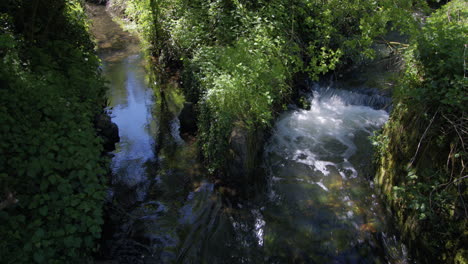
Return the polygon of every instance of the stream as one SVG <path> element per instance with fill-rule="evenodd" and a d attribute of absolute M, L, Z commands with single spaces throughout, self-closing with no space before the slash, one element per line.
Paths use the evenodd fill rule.
<path fill-rule="evenodd" d="M 263 235 L 265 246 L 280 263 L 287 262 L 293 256 L 294 262 L 301 263 L 405 263 L 405 255 L 404 248 L 400 248 L 395 238 L 389 236 L 384 213 L 377 200 L 370 181 L 372 148 L 369 137 L 388 120 L 387 111 L 372 109 L 386 100 L 378 95 L 367 95 L 355 90 L 351 91 L 315 85 L 312 89 L 311 110 L 295 110 L 284 113 L 277 120 L 273 134 L 265 149 L 265 165 L 270 172 L 271 179 L 268 202 L 263 212 L 265 225 Z"/>
<path fill-rule="evenodd" d="M 183 141 L 178 133 L 178 122 L 160 107 L 162 103 L 155 94 L 155 87 L 148 76 L 143 55 L 137 39 L 121 29 L 110 17 L 103 6 L 88 5 L 88 11 L 93 21 L 92 31 L 98 43 L 98 53 L 102 61 L 102 71 L 109 84 L 109 113 L 119 128 L 121 140 L 113 154 L 111 167 L 113 173 L 108 197 L 107 216 L 97 263 L 410 263 L 405 247 L 398 241 L 387 213 L 380 204 L 372 185 L 372 146 L 369 137 L 388 120 L 388 111 L 382 110 L 390 104 L 390 100 L 372 89 L 338 89 L 332 85 L 310 84 L 311 110 L 292 108 L 279 116 L 275 123 L 271 137 L 265 146 L 263 164 L 269 184 L 247 201 L 230 201 L 223 196 L 223 191 L 208 179 L 198 160 L 196 140 Z"/>

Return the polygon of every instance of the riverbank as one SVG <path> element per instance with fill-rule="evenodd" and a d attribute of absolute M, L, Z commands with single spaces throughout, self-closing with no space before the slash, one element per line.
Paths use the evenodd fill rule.
<path fill-rule="evenodd" d="M 376 184 L 393 212 L 403 236 L 411 250 L 422 263 L 468 263 L 468 247 L 468 210 L 466 204 L 468 193 L 466 173 L 467 101 L 467 84 L 465 60 L 468 29 L 468 8 L 465 1 L 452 1 L 429 16 L 419 32 L 409 45 L 409 49 L 405 53 L 405 67 L 395 91 L 395 106 L 391 116 L 382 133 L 376 138 L 378 171 L 376 177 Z M 451 19 L 451 14 L 457 14 L 455 19 Z"/>

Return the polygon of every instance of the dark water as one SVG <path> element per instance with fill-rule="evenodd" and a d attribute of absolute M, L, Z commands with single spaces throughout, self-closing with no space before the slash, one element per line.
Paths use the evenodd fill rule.
<path fill-rule="evenodd" d="M 109 97 L 112 119 L 119 127 L 121 139 L 112 162 L 113 175 L 101 257 L 113 263 L 409 263 L 404 246 L 399 243 L 376 196 L 370 180 L 372 148 L 369 137 L 387 121 L 388 113 L 379 109 L 388 106 L 388 100 L 369 91 L 346 91 L 316 86 L 311 88 L 312 110 L 291 110 L 282 114 L 275 124 L 272 136 L 265 147 L 263 165 L 268 173 L 268 184 L 248 200 L 227 200 L 224 194 L 228 189 L 216 187 L 205 175 L 197 157 L 197 141 L 191 137 L 183 141 L 178 132 L 178 121 L 171 114 L 180 100 L 177 92 L 164 87 L 166 96 L 158 96 L 158 89 L 145 70 L 145 61 L 136 38 L 125 32 L 105 13 L 104 7 L 88 6 L 94 22 L 93 32 L 98 42 L 100 56 L 103 61 L 103 73 L 110 83 Z"/>

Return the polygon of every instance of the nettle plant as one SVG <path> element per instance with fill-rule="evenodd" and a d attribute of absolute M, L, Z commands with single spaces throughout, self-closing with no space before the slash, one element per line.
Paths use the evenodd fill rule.
<path fill-rule="evenodd" d="M 48 13 L 48 6 L 38 7 L 37 27 L 31 36 L 26 27 L 21 27 L 21 17 L 15 12 L 22 12 L 26 9 L 10 9 L 2 7 L 0 17 L 0 99 L 2 103 L 0 107 L 0 175 L 1 206 L 0 211 L 0 256 L 3 263 L 82 263 L 89 260 L 92 252 L 97 248 L 96 240 L 100 237 L 103 221 L 102 210 L 105 193 L 105 178 L 108 161 L 102 157 L 102 140 L 97 136 L 93 122 L 95 117 L 102 109 L 105 87 L 98 70 L 99 62 L 93 51 L 93 47 L 82 21 L 83 13 L 79 3 L 72 0 L 53 12 L 57 21 L 64 22 L 60 26 L 43 23 L 51 18 L 38 15 Z M 41 25 L 51 30 L 61 28 L 57 32 L 41 30 Z M 22 28 L 28 32 L 21 32 Z"/>

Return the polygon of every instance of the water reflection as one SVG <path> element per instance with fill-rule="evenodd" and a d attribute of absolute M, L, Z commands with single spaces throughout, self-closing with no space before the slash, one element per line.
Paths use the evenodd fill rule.
<path fill-rule="evenodd" d="M 125 204 L 130 205 L 136 201 L 142 201 L 146 194 L 149 183 L 146 172 L 147 168 L 146 164 L 153 161 L 155 157 L 154 150 L 155 119 L 152 115 L 152 109 L 154 104 L 153 93 L 147 84 L 144 60 L 140 50 L 138 39 L 122 29 L 118 24 L 114 22 L 104 6 L 87 4 L 87 10 L 92 19 L 92 25 L 91 30 L 97 43 L 99 56 L 102 61 L 102 72 L 109 85 L 108 93 L 109 111 L 113 122 L 117 124 L 121 141 L 117 144 L 111 166 L 113 173 L 112 183 L 116 194 L 125 193 Z"/>
<path fill-rule="evenodd" d="M 174 229 L 164 227 L 169 225 L 162 220 L 168 214 L 169 209 L 164 202 L 149 199 L 153 185 L 158 183 L 154 179 L 156 170 L 155 137 L 157 129 L 157 120 L 153 114 L 153 110 L 155 103 L 153 92 L 146 79 L 145 60 L 141 53 L 137 39 L 127 32 L 123 31 L 111 18 L 106 12 L 105 7 L 88 4 L 87 9 L 93 20 L 92 31 L 98 45 L 98 53 L 102 61 L 102 72 L 109 85 L 108 96 L 109 106 L 108 110 L 114 123 L 118 125 L 121 142 L 117 144 L 111 166 L 113 174 L 110 195 L 106 209 L 106 220 L 100 254 L 102 258 L 112 260 L 118 263 L 161 263 L 161 259 L 172 257 L 165 252 L 161 253 L 155 258 L 155 252 L 162 252 L 164 247 L 172 247 L 177 244 L 177 240 L 173 238 Z"/>
<path fill-rule="evenodd" d="M 121 182 L 130 187 L 140 184 L 146 180 L 145 169 L 144 163 L 154 158 L 154 144 L 153 135 L 150 130 L 152 119 L 153 92 L 148 87 L 145 82 L 145 73 L 142 63 L 142 59 L 140 55 L 132 55 L 119 62 L 105 63 L 103 69 L 104 75 L 108 77 L 112 89 L 109 90 L 109 95 L 111 110 L 112 121 L 118 124 L 121 141 L 118 145 L 112 162 L 112 166 L 114 174 L 114 183 Z"/>

